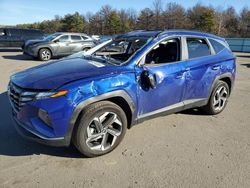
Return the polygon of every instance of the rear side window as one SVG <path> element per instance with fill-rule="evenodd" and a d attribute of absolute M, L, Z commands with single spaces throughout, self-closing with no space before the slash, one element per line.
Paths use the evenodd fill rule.
<path fill-rule="evenodd" d="M 223 45 L 219 42 L 215 40 L 211 39 L 209 39 L 210 42 L 214 49 L 216 53 L 218 53 L 224 49 L 226 47 Z"/>
<path fill-rule="evenodd" d="M 195 58 L 200 57 L 207 56 L 211 54 L 209 47 L 205 39 L 197 38 L 187 38 L 187 43 L 188 53 L 189 59 L 191 58 Z"/>
<path fill-rule="evenodd" d="M 74 41 L 81 41 L 82 40 L 80 36 L 78 35 L 71 35 L 71 40 Z"/>

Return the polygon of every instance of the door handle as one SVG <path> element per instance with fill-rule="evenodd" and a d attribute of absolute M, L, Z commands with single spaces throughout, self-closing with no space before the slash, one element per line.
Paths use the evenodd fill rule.
<path fill-rule="evenodd" d="M 220 69 L 220 65 L 214 65 L 213 67 L 212 65 L 212 70 L 219 70 Z"/>
<path fill-rule="evenodd" d="M 180 72 L 182 73 L 177 74 L 175 78 L 178 79 L 184 78 L 183 77 L 185 72 Z"/>
<path fill-rule="evenodd" d="M 186 68 L 186 69 L 182 71 L 178 74 L 177 73 L 176 79 L 180 79 L 184 77 L 184 74 L 189 72 L 190 70 L 190 68 Z"/>

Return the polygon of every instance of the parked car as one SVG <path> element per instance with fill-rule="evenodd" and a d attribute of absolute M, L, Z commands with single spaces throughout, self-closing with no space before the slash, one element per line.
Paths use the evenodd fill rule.
<path fill-rule="evenodd" d="M 45 61 L 49 60 L 53 57 L 60 57 L 65 56 L 81 51 L 85 51 L 95 46 L 95 40 L 88 36 L 88 35 L 81 33 L 63 33 L 60 32 L 49 35 L 45 39 L 41 40 L 30 40 L 26 42 L 23 49 L 24 53 L 34 57 L 38 57 L 40 60 Z"/>
<path fill-rule="evenodd" d="M 28 29 L 10 28 L 0 28 L 0 47 L 22 47 L 24 44 L 26 40 L 35 39 L 42 39 L 46 36 L 45 35 L 41 30 L 33 29 Z"/>
<path fill-rule="evenodd" d="M 133 125 L 153 117 L 174 113 L 187 109 L 200 107 L 209 114 L 213 115 L 222 112 L 226 106 L 234 84 L 236 68 L 235 63 L 235 58 L 224 39 L 210 34 L 197 32 L 172 30 L 173 31 L 147 31 L 131 32 L 117 37 L 113 40 L 107 41 L 93 48 L 86 52 L 78 53 L 69 57 L 20 72 L 11 76 L 8 91 L 16 127 L 22 135 L 38 142 L 58 146 L 68 146 L 72 141 L 80 152 L 89 157 L 103 155 L 113 150 L 121 141 L 126 133 L 126 129 Z"/>

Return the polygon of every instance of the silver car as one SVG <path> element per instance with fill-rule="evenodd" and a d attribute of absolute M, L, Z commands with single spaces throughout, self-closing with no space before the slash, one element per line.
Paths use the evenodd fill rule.
<path fill-rule="evenodd" d="M 59 32 L 50 35 L 45 38 L 46 39 L 40 40 L 30 40 L 26 41 L 25 46 L 24 44 L 23 51 L 24 53 L 34 57 L 38 57 L 40 60 L 45 61 L 49 60 L 53 57 L 60 57 L 70 55 L 77 52 L 82 51 L 86 51 L 95 46 L 95 40 L 93 39 L 89 36 L 85 34 L 81 33 L 64 33 Z"/>

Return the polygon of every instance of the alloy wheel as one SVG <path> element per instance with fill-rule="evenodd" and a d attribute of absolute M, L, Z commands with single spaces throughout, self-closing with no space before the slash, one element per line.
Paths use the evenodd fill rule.
<path fill-rule="evenodd" d="M 115 143 L 117 139 L 121 134 L 122 130 L 122 123 L 119 117 L 116 113 L 110 112 L 106 112 L 98 116 L 93 118 L 93 120 L 92 120 L 87 128 L 87 136 L 86 143 L 88 147 L 92 150 L 103 151 L 105 151 L 112 147 Z"/>
<path fill-rule="evenodd" d="M 44 50 L 41 55 L 43 60 L 49 60 L 51 56 L 51 54 L 48 50 Z"/>
<path fill-rule="evenodd" d="M 228 92 L 226 87 L 224 86 L 222 86 L 218 88 L 215 93 L 213 100 L 213 106 L 215 111 L 219 111 L 223 109 L 226 103 L 228 96 Z"/>

